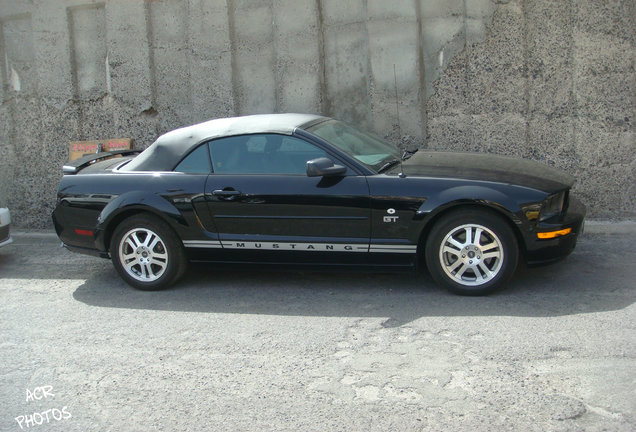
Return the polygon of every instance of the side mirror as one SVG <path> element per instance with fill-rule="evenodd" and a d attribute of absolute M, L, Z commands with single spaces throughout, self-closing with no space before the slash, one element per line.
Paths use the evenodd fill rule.
<path fill-rule="evenodd" d="M 317 158 L 307 162 L 306 167 L 307 176 L 311 177 L 328 176 L 344 176 L 348 168 L 340 165 L 335 165 L 333 161 L 327 158 Z"/>

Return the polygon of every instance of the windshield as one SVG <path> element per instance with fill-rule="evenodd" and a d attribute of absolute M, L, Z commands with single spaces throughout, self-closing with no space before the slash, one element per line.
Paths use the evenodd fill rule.
<path fill-rule="evenodd" d="M 398 149 L 380 138 L 370 133 L 362 131 L 348 124 L 335 120 L 329 120 L 307 128 L 307 131 L 319 137 L 343 151 L 370 168 L 377 171 L 390 161 L 399 160 L 400 156 Z"/>

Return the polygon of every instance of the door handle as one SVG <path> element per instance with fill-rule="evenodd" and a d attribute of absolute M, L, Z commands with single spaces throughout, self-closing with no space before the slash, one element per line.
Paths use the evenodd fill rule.
<path fill-rule="evenodd" d="M 235 190 L 231 189 L 229 190 L 223 189 L 225 190 L 213 190 L 212 194 L 219 197 L 223 199 L 232 199 L 242 194 L 240 193 L 242 192 Z"/>

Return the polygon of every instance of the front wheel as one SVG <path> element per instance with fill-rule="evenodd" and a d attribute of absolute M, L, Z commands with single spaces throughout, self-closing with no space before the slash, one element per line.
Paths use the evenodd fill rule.
<path fill-rule="evenodd" d="M 517 242 L 512 230 L 501 216 L 484 210 L 462 210 L 451 213 L 438 222 L 431 231 L 427 239 L 425 252 L 427 265 L 432 277 L 440 284 L 457 294 L 464 295 L 485 295 L 502 288 L 504 283 L 509 280 L 516 268 L 519 254 Z"/>
<path fill-rule="evenodd" d="M 186 264 L 185 256 L 180 241 L 176 235 L 166 223 L 150 215 L 143 214 L 128 218 L 118 225 L 113 234 L 111 242 L 110 251 L 113 263 L 120 276 L 130 285 L 140 290 L 158 290 L 166 288 L 176 281 L 182 274 Z"/>

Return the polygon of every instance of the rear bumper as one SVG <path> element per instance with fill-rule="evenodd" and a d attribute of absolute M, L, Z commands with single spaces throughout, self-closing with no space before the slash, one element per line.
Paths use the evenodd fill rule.
<path fill-rule="evenodd" d="M 0 208 L 0 247 L 12 243 L 12 239 L 10 231 L 11 222 L 9 210 L 5 208 Z"/>
<path fill-rule="evenodd" d="M 104 250 L 99 250 L 96 246 L 95 236 L 91 235 L 84 235 L 78 234 L 75 230 L 65 229 L 66 221 L 63 214 L 62 214 L 57 207 L 52 214 L 52 218 L 55 229 L 58 236 L 62 242 L 62 246 L 73 252 L 105 258 L 109 258 L 109 254 Z M 86 227 L 87 231 L 92 231 L 93 227 Z"/>
<path fill-rule="evenodd" d="M 569 206 L 566 213 L 558 224 L 541 224 L 534 230 L 526 235 L 526 258 L 528 265 L 536 265 L 545 264 L 559 260 L 566 257 L 574 250 L 579 236 L 583 231 L 586 210 L 584 205 L 574 197 L 570 196 Z M 550 239 L 537 239 L 537 232 L 545 232 L 562 230 L 563 229 L 572 228 L 569 234 Z"/>
<path fill-rule="evenodd" d="M 105 252 L 102 252 L 96 249 L 75 246 L 62 243 L 62 246 L 69 250 L 73 252 L 103 258 L 110 258 L 109 254 Z"/>

